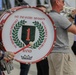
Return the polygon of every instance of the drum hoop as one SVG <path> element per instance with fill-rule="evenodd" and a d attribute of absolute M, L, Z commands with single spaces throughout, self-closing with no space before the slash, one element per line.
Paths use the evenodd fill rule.
<path fill-rule="evenodd" d="M 40 61 L 44 59 L 42 58 L 46 58 L 52 51 L 54 47 L 54 45 L 56 41 L 56 28 L 52 19 L 48 14 L 39 9 L 37 10 L 40 10 L 41 11 L 48 16 L 48 17 L 52 23 L 52 25 L 54 29 L 54 38 L 52 46 L 49 51 L 45 56 L 40 59 L 33 62 L 31 62 L 31 63 L 35 63 Z M 21 9 L 28 8 L 32 8 L 37 9 L 36 7 L 30 7 L 24 6 L 21 6 L 12 8 L 8 11 L 4 12 L 4 14 L 0 17 L 2 18 L 6 13 L 10 13 L 9 14 L 6 18 L 4 22 L 0 23 L 2 24 L 3 23 L 4 24 L 9 17 L 11 15 L 15 12 Z M 15 60 L 22 63 L 26 63 L 28 62 L 23 62 L 16 59 Z M 29 61 L 28 64 L 30 64 L 30 63 Z M 4 48 L 5 48 L 5 47 L 4 46 Z"/>

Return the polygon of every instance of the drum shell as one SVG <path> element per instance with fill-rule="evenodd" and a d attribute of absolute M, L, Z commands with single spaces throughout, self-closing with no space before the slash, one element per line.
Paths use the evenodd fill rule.
<path fill-rule="evenodd" d="M 17 36 L 19 36 L 19 32 L 22 32 L 21 30 L 23 30 L 26 31 L 27 33 L 31 32 L 30 30 L 32 27 L 35 27 L 36 30 L 35 31 L 37 33 L 35 34 L 35 38 L 33 38 L 34 39 L 34 46 L 32 48 L 31 47 L 24 50 L 24 52 L 23 51 L 22 52 L 20 52 L 18 54 L 16 54 L 15 58 L 18 62 L 21 62 L 21 63 L 35 63 L 38 62 L 44 58 L 47 57 L 48 54 L 50 54 L 51 51 L 52 51 L 53 48 L 55 43 L 55 40 L 56 40 L 56 29 L 52 20 L 47 14 L 42 11 L 42 10 L 40 10 L 34 7 L 24 7 L 23 5 L 22 7 L 16 7 L 16 8 L 12 8 L 12 9 L 10 9 L 10 12 L 7 12 L 2 17 L 7 14 L 8 16 L 6 16 L 5 21 L 4 18 L 3 19 L 1 19 L 2 26 L 4 24 L 3 29 L 1 29 L 1 39 L 3 41 L 3 44 L 4 44 L 5 48 L 7 51 L 12 51 L 15 52 L 21 49 L 22 47 L 20 48 L 20 45 L 18 45 L 18 41 L 20 41 L 21 44 L 21 46 L 25 43 L 25 46 L 28 45 L 26 44 L 26 41 L 24 41 L 22 39 L 18 37 L 19 39 L 17 39 L 17 41 L 16 41 L 16 39 L 15 39 L 16 36 L 13 35 L 16 29 L 15 28 L 18 28 L 18 30 L 17 30 L 18 32 L 16 32 Z M 23 26 L 22 25 L 19 25 L 19 23 L 22 23 L 25 22 L 25 24 Z M 35 26 L 35 22 L 36 24 L 39 24 L 39 27 L 38 26 Z M 52 38 L 50 42 L 49 39 Z M 33 56 L 33 60 L 31 60 Z M 33 33 L 34 29 L 32 30 Z M 16 44 L 15 41 L 17 42 Z M 21 57 L 23 58 L 22 60 Z M 21 11 L 23 11 L 22 13 Z M 9 19 L 10 17 L 11 19 Z M 46 22 L 45 20 L 47 20 Z M 26 23 L 25 21 L 27 21 Z M 22 37 L 21 35 L 20 37 Z M 13 40 L 14 38 L 15 40 Z M 37 51 L 39 52 L 37 53 Z M 35 54 L 34 52 L 36 52 Z M 24 61 L 23 59 L 25 59 Z M 24 29 L 21 29 L 24 28 Z M 13 31 L 13 34 L 12 34 Z M 13 35 L 13 38 L 12 35 Z M 34 36 L 34 35 L 31 35 Z M 39 15 L 39 14 L 41 14 Z M 29 15 L 27 16 L 27 15 Z M 13 16 L 15 16 L 13 17 Z M 24 20 L 23 19 L 24 18 Z M 11 19 L 13 19 L 11 20 Z M 24 20 L 26 20 L 24 21 Z M 6 33 L 8 33 L 6 34 Z M 20 33 L 20 34 L 22 34 Z M 23 43 L 23 42 L 25 42 Z M 51 44 L 49 45 L 49 44 Z M 40 54 L 42 54 L 40 55 Z M 26 11 L 25 11 L 26 10 Z M 26 12 L 27 11 L 27 12 Z M 25 13 L 26 13 L 26 14 Z M 33 14 L 34 13 L 34 14 Z M 13 15 L 13 16 L 12 16 Z M 33 16 L 34 15 L 34 16 Z M 46 19 L 47 18 L 47 19 Z M 11 22 L 10 22 L 11 21 Z M 29 22 L 28 22 L 29 21 Z M 29 27 L 29 28 L 28 28 Z M 8 29 L 8 30 L 7 30 Z M 27 31 L 26 30 L 27 30 Z M 23 33 L 24 34 L 24 33 Z M 50 34 L 51 33 L 51 34 Z M 28 34 L 29 35 L 29 34 Z M 31 37 L 30 37 L 31 38 Z M 48 45 L 47 44 L 48 44 Z M 42 53 L 41 52 L 42 52 Z M 44 52 L 44 53 L 43 52 Z M 19 59 L 20 58 L 20 59 Z"/>

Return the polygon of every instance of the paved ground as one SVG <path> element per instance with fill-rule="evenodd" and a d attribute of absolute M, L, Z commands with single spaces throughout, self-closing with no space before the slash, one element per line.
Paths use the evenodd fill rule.
<path fill-rule="evenodd" d="M 7 72 L 4 73 L 7 75 L 19 75 L 19 71 L 20 71 L 19 67 L 20 67 L 18 62 L 14 61 L 14 70 L 10 73 L 12 74 L 7 74 Z M 28 75 L 37 75 L 36 64 L 32 64 L 30 68 L 29 73 Z M 70 46 L 71 46 L 73 42 L 73 34 L 70 34 L 69 32 L 69 36 Z"/>

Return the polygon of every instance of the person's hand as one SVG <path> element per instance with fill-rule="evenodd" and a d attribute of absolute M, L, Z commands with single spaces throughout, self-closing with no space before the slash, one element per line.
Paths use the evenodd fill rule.
<path fill-rule="evenodd" d="M 71 13 L 72 17 L 76 18 L 75 17 L 76 13 L 76 9 L 73 9 Z"/>
<path fill-rule="evenodd" d="M 15 54 L 12 52 L 7 52 L 9 51 L 5 52 L 4 60 L 6 61 L 10 61 L 14 59 Z"/>
<path fill-rule="evenodd" d="M 13 60 L 15 55 L 13 52 L 6 51 L 5 53 L 3 50 L 3 55 L 2 53 L 3 59 L 0 61 L 3 67 L 4 67 L 8 74 L 12 71 L 11 70 L 15 69 L 14 68 L 13 64 Z"/>

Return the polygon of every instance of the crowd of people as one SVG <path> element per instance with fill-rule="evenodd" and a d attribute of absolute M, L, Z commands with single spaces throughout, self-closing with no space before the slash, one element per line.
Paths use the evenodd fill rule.
<path fill-rule="evenodd" d="M 50 12 L 48 13 L 50 17 L 51 17 L 54 22 L 55 23 L 57 36 L 56 37 L 56 42 L 53 50 L 49 56 L 43 60 L 39 62 L 36 63 L 37 71 L 37 75 L 76 75 L 76 59 L 75 54 L 76 56 L 76 50 L 75 52 L 76 48 L 76 9 L 72 10 L 72 12 L 70 14 L 69 18 L 66 17 L 60 14 L 63 9 L 64 4 L 64 0 L 50 0 L 50 1 L 52 8 Z M 11 64 L 11 66 L 15 55 L 13 52 L 11 52 L 5 51 L 2 43 L 1 34 L 0 37 L 0 75 L 4 75 L 4 72 L 2 71 L 7 70 L 8 72 L 8 73 L 12 70 L 11 68 L 9 72 L 7 66 L 3 67 L 5 66 L 2 66 L 3 63 L 7 63 L 6 64 L 10 62 Z M 28 75 L 28 73 L 30 68 L 30 64 L 28 64 L 20 63 L 20 75 Z M 74 42 L 72 46 L 73 47 L 69 47 L 68 31 L 69 32 L 70 32 L 74 34 Z M 46 7 L 42 5 L 37 5 L 36 8 L 40 9 L 44 12 L 46 12 Z M 18 5 L 19 6 L 24 5 L 28 5 L 28 6 L 30 5 L 22 0 L 16 0 L 19 2 Z M 0 33 L 2 30 L 2 26 L 0 26 Z M 50 39 L 49 40 L 50 42 Z M 9 67 L 9 64 L 8 65 Z"/>

